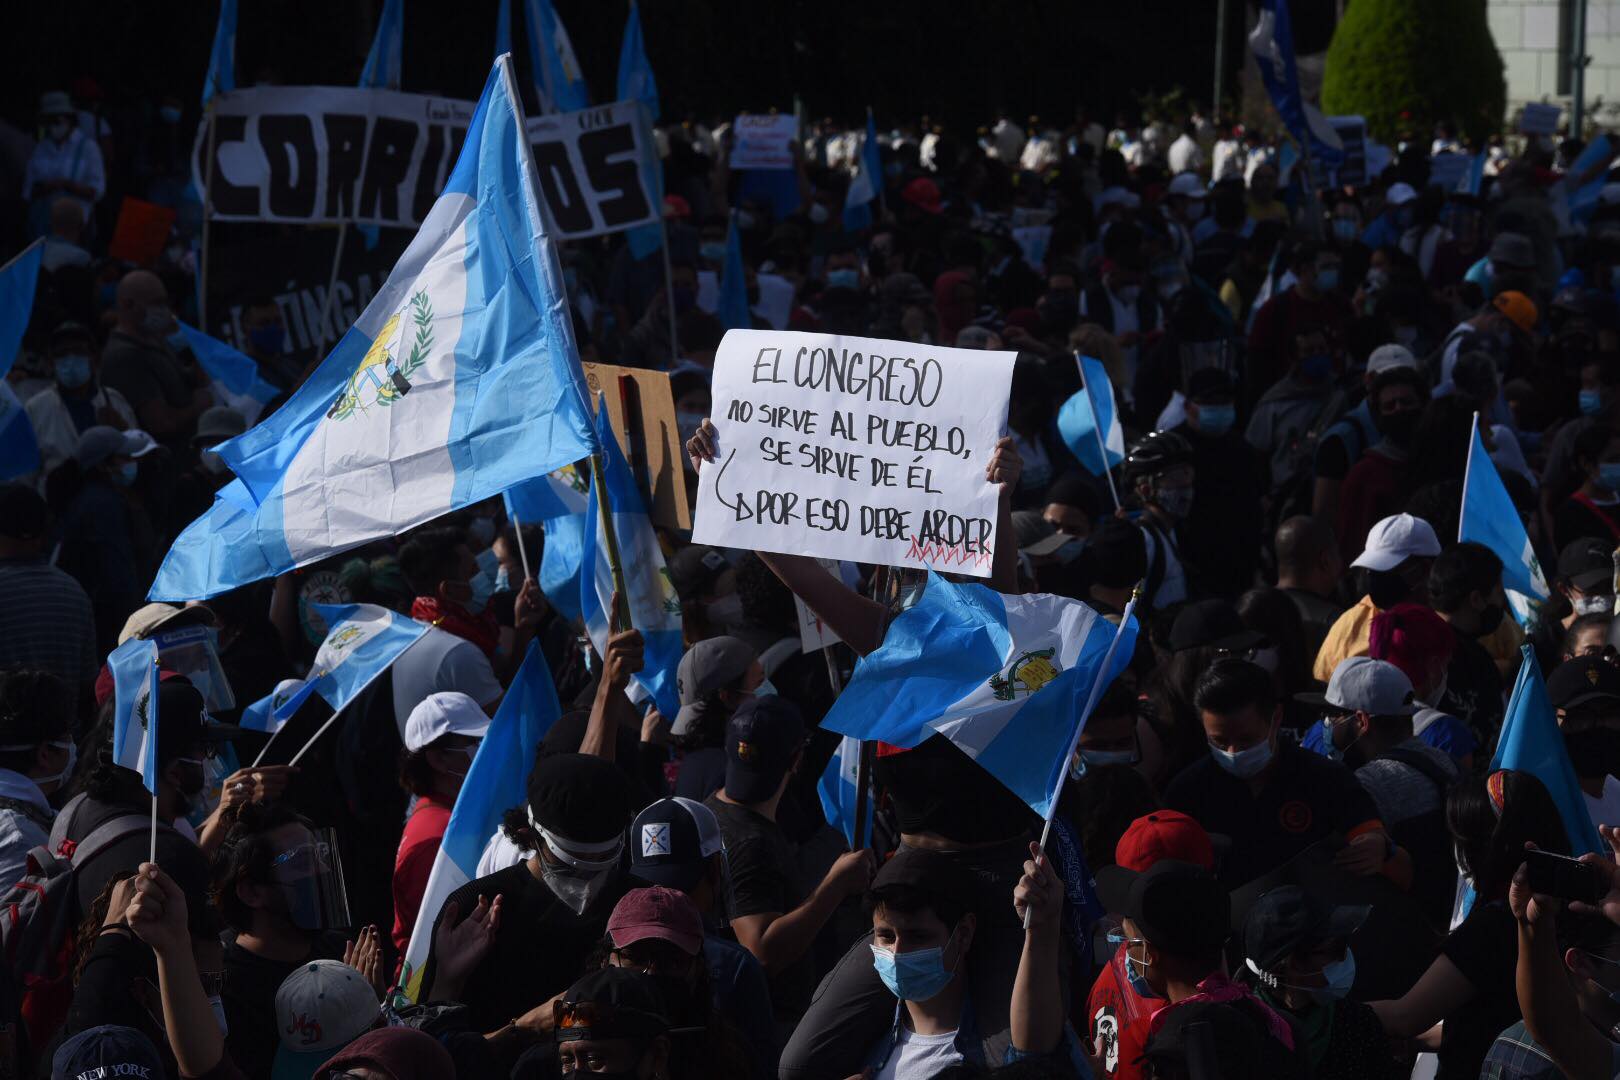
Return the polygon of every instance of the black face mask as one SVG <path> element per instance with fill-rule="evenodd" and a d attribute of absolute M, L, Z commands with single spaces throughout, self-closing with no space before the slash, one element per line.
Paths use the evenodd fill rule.
<path fill-rule="evenodd" d="M 1413 442 L 1421 413 L 1414 411 L 1380 415 L 1376 425 L 1383 437 L 1396 446 L 1401 447 L 1409 447 Z"/>
<path fill-rule="evenodd" d="M 1367 575 L 1367 594 L 1377 609 L 1386 611 L 1409 597 L 1410 589 L 1403 577 L 1397 571 L 1369 571 Z"/>
<path fill-rule="evenodd" d="M 1620 729 L 1605 727 L 1594 727 L 1579 732 L 1565 733 L 1563 738 L 1576 774 L 1581 777 L 1592 778 L 1608 775 L 1620 775 Z"/>

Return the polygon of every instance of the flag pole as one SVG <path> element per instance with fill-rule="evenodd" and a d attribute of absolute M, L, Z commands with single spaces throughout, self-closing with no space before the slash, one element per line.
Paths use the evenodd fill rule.
<path fill-rule="evenodd" d="M 670 336 L 671 366 L 677 365 L 680 361 L 676 313 L 675 309 L 669 236 L 667 222 L 660 205 L 660 223 L 662 238 L 661 250 L 666 298 L 666 305 Z M 596 466 L 593 458 L 593 472 Z"/>
<path fill-rule="evenodd" d="M 344 708 L 339 708 L 321 726 L 289 761 L 288 765 L 295 765 L 313 746 L 340 717 L 344 713 Z"/>
<path fill-rule="evenodd" d="M 1465 463 L 1465 469 L 1459 515 L 1458 538 L 1459 543 L 1463 542 L 1463 515 L 1460 509 L 1466 505 L 1469 480 L 1473 466 L 1474 447 L 1478 440 L 1479 414 L 1476 410 L 1472 416 L 1469 450 Z"/>
<path fill-rule="evenodd" d="M 1106 443 L 1101 428 L 1101 422 L 1097 407 L 1096 400 L 1086 376 L 1081 354 L 1077 352 L 1075 356 L 1083 387 L 1092 416 L 1092 424 L 1097 442 L 1104 475 L 1107 480 L 1110 493 L 1117 511 L 1123 508 L 1108 461 Z"/>
<path fill-rule="evenodd" d="M 211 203 L 212 184 L 215 170 L 216 130 L 215 114 L 218 91 L 209 98 L 206 117 L 207 131 L 207 143 L 205 167 L 205 186 L 203 196 L 202 240 L 198 276 L 199 283 L 198 300 L 198 324 L 205 334 L 211 332 L 207 317 L 207 296 L 208 292 Z"/>
<path fill-rule="evenodd" d="M 1082 735 L 1085 721 L 1089 718 L 1096 705 L 1108 678 L 1114 656 L 1125 628 L 1134 613 L 1134 609 L 1142 594 L 1145 582 L 1138 582 L 1121 616 L 1120 621 L 1091 686 L 1081 717 L 1070 738 L 1066 752 L 1060 762 L 1056 784 L 1052 790 L 1040 840 L 1040 853 L 1037 858 L 1038 866 L 1045 863 L 1045 851 L 1056 814 L 1065 777 Z M 1026 909 L 1024 920 L 1024 930 L 1029 928 L 1032 910 Z"/>
<path fill-rule="evenodd" d="M 336 246 L 329 275 L 328 286 L 322 303 L 315 340 L 315 359 L 319 361 L 328 342 L 326 330 L 333 302 L 333 296 L 340 269 L 341 260 L 346 243 L 348 224 L 346 220 L 340 223 Z M 342 334 L 338 333 L 332 340 L 340 339 Z"/>
<path fill-rule="evenodd" d="M 154 790 L 152 797 L 152 809 L 149 854 L 149 862 L 156 863 L 156 848 L 158 817 L 158 796 Z M 157 785 L 154 780 L 154 787 Z"/>
<path fill-rule="evenodd" d="M 512 526 L 519 552 L 525 581 L 532 578 L 529 561 L 526 552 L 526 546 L 523 539 L 521 520 L 515 512 L 511 516 Z"/>
<path fill-rule="evenodd" d="M 876 745 L 874 741 L 862 740 L 860 744 L 856 779 L 857 787 L 856 814 L 853 830 L 853 841 L 852 850 L 860 850 L 867 846 L 870 838 L 865 835 L 866 817 L 868 813 L 869 792 Z"/>
<path fill-rule="evenodd" d="M 602 451 L 590 455 L 592 482 L 597 495 L 599 517 L 614 591 L 618 599 L 617 611 L 610 614 L 610 621 L 616 621 L 621 630 L 633 626 L 618 543 L 605 478 L 605 470 Z"/>

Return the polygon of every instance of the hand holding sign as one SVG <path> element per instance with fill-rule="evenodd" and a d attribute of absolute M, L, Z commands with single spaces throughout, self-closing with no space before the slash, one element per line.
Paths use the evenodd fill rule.
<path fill-rule="evenodd" d="M 1016 485 L 1023 463 L 1003 435 L 1014 354 L 805 333 L 734 330 L 727 334 L 716 357 L 712 393 L 717 413 L 688 441 L 687 450 L 700 477 L 695 542 L 908 567 L 932 567 L 984 577 L 991 576 L 1000 485 Z"/>

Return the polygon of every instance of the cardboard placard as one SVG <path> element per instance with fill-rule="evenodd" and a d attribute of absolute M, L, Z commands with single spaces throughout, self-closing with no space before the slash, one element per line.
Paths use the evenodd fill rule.
<path fill-rule="evenodd" d="M 734 141 L 730 159 L 730 169 L 790 170 L 794 168 L 793 144 L 798 138 L 797 118 L 791 114 L 761 115 L 742 114 L 736 117 L 733 127 Z"/>
<path fill-rule="evenodd" d="M 144 266 L 151 266 L 163 251 L 178 215 L 175 210 L 136 198 L 125 196 L 121 202 L 119 213 L 108 248 L 108 257 Z"/>
<path fill-rule="evenodd" d="M 668 373 L 606 364 L 586 363 L 582 365 L 593 408 L 599 392 L 606 400 L 611 426 L 644 495 L 651 494 L 647 509 L 655 526 L 685 531 L 693 527 L 684 472 L 685 453 L 678 429 Z M 633 420 L 626 426 L 626 403 L 630 404 Z"/>
<path fill-rule="evenodd" d="M 1563 108 L 1557 104 L 1530 102 L 1523 106 L 1518 131 L 1523 134 L 1534 135 L 1552 135 L 1556 133 L 1558 123 Z"/>

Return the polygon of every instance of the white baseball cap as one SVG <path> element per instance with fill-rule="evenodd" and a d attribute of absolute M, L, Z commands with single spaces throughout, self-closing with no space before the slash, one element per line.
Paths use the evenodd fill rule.
<path fill-rule="evenodd" d="M 1367 360 L 1366 371 L 1368 375 L 1375 376 L 1385 371 L 1405 368 L 1415 370 L 1417 366 L 1415 357 L 1409 349 L 1397 343 L 1392 343 L 1379 346 L 1371 352 Z"/>
<path fill-rule="evenodd" d="M 1418 196 L 1417 192 L 1410 184 L 1403 182 L 1397 182 L 1389 187 L 1386 193 L 1385 202 L 1392 206 L 1400 206 L 1416 200 Z"/>
<path fill-rule="evenodd" d="M 274 1002 L 280 1040 L 271 1074 L 272 1080 L 309 1080 L 322 1063 L 377 1024 L 381 1014 L 376 994 L 360 971 L 337 960 L 321 959 L 302 965 L 287 976 L 276 991 Z"/>
<path fill-rule="evenodd" d="M 1207 197 L 1207 191 L 1202 180 L 1195 172 L 1182 172 L 1174 177 L 1168 186 L 1167 193 L 1174 196 L 1181 196 L 1199 199 Z"/>
<path fill-rule="evenodd" d="M 1413 688 L 1407 676 L 1394 664 L 1366 657 L 1352 657 L 1341 661 L 1332 673 L 1325 694 L 1298 694 L 1295 699 L 1306 704 L 1343 710 L 1347 712 L 1360 711 L 1375 716 L 1411 716 L 1417 711 Z"/>
<path fill-rule="evenodd" d="M 1380 520 L 1369 530 L 1364 551 L 1352 562 L 1352 566 L 1379 571 L 1392 570 L 1411 557 L 1437 557 L 1441 549 L 1433 528 L 1423 519 L 1403 513 Z"/>
<path fill-rule="evenodd" d="M 404 743 L 407 750 L 414 752 L 422 750 L 444 735 L 453 734 L 482 738 L 490 725 L 489 715 L 469 695 L 456 691 L 445 691 L 432 694 L 416 705 L 410 713 L 405 726 Z"/>

